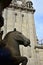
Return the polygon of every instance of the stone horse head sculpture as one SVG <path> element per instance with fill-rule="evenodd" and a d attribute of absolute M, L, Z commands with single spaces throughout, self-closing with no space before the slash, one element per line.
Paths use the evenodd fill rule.
<path fill-rule="evenodd" d="M 5 48 L 8 48 L 10 50 L 11 54 L 11 56 L 15 58 L 18 64 L 17 65 L 19 65 L 21 63 L 23 64 L 21 65 L 26 65 L 28 60 L 26 57 L 22 57 L 20 54 L 19 44 L 20 45 L 24 45 L 25 47 L 30 46 L 30 40 L 25 37 L 21 32 L 14 30 L 15 31 L 8 32 L 5 36 L 2 42 L 5 46 Z"/>

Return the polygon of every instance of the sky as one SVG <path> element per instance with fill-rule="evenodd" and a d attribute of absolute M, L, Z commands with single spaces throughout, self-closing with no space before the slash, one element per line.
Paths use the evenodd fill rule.
<path fill-rule="evenodd" d="M 39 40 L 43 39 L 43 0 L 30 0 L 33 2 L 33 6 L 36 11 L 35 10 L 34 17 L 35 22 L 36 32 L 37 37 Z"/>

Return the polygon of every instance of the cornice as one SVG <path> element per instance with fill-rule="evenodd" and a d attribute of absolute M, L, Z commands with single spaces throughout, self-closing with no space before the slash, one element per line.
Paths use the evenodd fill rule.
<path fill-rule="evenodd" d="M 34 47 L 36 48 L 34 49 L 38 48 L 39 49 L 43 49 L 43 45 L 38 45 Z"/>
<path fill-rule="evenodd" d="M 8 8 L 20 9 L 25 11 L 26 10 L 34 13 L 35 11 L 35 9 L 34 8 L 30 8 L 21 6 L 19 6 L 16 4 L 17 5 L 10 4 Z"/>

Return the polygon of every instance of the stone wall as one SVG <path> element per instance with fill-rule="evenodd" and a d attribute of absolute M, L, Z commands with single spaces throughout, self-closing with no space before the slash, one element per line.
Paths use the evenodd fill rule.
<path fill-rule="evenodd" d="M 37 61 L 36 60 L 37 65 L 43 65 L 43 45 L 39 45 L 39 43 L 36 47 L 36 49 L 35 49 Z"/>

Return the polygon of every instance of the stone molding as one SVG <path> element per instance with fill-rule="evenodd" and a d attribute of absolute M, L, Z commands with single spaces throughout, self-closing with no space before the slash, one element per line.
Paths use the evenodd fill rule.
<path fill-rule="evenodd" d="M 12 2 L 9 6 L 9 8 L 19 9 L 24 10 L 28 10 L 26 11 L 33 12 L 34 14 L 35 10 L 33 7 L 33 3 L 31 1 L 27 1 L 24 5 L 23 3 L 20 5 L 18 5 L 15 1 L 14 4 Z"/>

